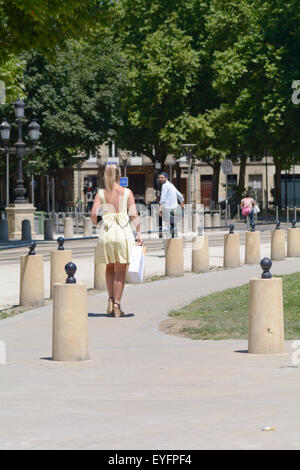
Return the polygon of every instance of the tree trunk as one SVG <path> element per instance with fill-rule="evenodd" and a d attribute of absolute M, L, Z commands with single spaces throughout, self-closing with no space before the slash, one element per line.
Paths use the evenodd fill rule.
<path fill-rule="evenodd" d="M 240 158 L 239 178 L 239 182 L 238 186 L 239 192 L 241 195 L 242 193 L 245 188 L 245 175 L 246 171 L 247 157 L 246 155 L 242 155 Z"/>
<path fill-rule="evenodd" d="M 282 204 L 281 185 L 281 162 L 275 158 L 274 157 L 275 171 L 275 206 L 277 205 L 280 213 L 282 208 Z"/>
<path fill-rule="evenodd" d="M 178 162 L 177 161 L 175 165 L 176 173 L 176 186 L 179 191 L 181 191 L 181 183 L 180 185 L 181 179 L 181 172 L 180 163 Z"/>
<path fill-rule="evenodd" d="M 219 161 L 215 161 L 212 166 L 213 168 L 212 188 L 212 201 L 214 201 L 215 207 L 216 210 L 218 208 L 219 198 L 219 187 L 220 167 L 220 163 Z"/>

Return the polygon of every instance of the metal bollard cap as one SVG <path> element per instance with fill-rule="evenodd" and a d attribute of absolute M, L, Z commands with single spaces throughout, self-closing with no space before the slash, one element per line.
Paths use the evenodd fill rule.
<path fill-rule="evenodd" d="M 33 255 L 35 255 L 36 242 L 32 242 L 29 247 L 29 251 L 28 256 Z"/>
<path fill-rule="evenodd" d="M 60 237 L 57 239 L 58 247 L 57 249 L 60 250 L 64 250 L 64 238 L 62 237 Z"/>
<path fill-rule="evenodd" d="M 272 277 L 272 275 L 270 271 L 272 264 L 272 260 L 266 257 L 262 259 L 260 264 L 262 269 L 263 269 L 263 273 L 261 274 L 261 278 L 264 279 L 271 279 Z"/>
<path fill-rule="evenodd" d="M 66 284 L 75 284 L 76 282 L 76 280 L 74 276 L 77 269 L 76 265 L 72 262 L 70 262 L 65 265 L 65 269 L 66 273 L 68 276 L 66 280 Z"/>

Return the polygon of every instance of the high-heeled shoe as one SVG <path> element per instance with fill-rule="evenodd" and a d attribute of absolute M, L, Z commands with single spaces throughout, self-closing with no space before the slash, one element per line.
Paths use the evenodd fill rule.
<path fill-rule="evenodd" d="M 119 303 L 115 302 L 114 301 L 113 309 L 114 315 L 115 317 L 119 317 L 124 316 L 124 312 L 121 309 L 121 305 Z"/>
<path fill-rule="evenodd" d="M 114 299 L 115 298 L 111 297 L 108 299 L 107 314 L 112 315 L 114 312 Z"/>

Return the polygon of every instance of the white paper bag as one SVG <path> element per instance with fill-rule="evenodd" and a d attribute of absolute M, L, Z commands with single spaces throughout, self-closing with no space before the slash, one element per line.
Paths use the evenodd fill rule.
<path fill-rule="evenodd" d="M 145 260 L 145 256 L 143 252 L 143 247 L 141 246 L 134 246 L 132 249 L 130 257 L 130 262 L 128 270 L 128 274 L 130 278 L 131 281 L 135 283 L 139 283 L 143 281 L 144 269 Z"/>

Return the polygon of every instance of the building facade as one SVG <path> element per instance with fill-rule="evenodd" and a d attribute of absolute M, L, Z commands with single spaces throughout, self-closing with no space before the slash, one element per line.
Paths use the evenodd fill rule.
<path fill-rule="evenodd" d="M 133 192 L 137 202 L 147 204 L 157 201 L 158 194 L 155 181 L 160 169 L 155 167 L 151 159 L 143 155 L 138 155 L 125 151 L 117 150 L 113 143 L 101 147 L 96 155 L 90 155 L 88 159 L 78 159 L 78 163 L 72 167 L 62 169 L 48 176 L 39 176 L 35 178 L 35 206 L 40 210 L 63 212 L 81 209 L 82 212 L 88 212 L 98 188 L 103 187 L 103 177 L 105 165 L 109 161 L 114 161 L 120 165 L 122 174 L 128 177 L 130 188 Z M 213 171 L 210 166 L 200 161 L 193 165 L 189 166 L 187 161 L 180 161 L 180 181 L 176 180 L 176 168 L 174 156 L 169 155 L 165 164 L 164 171 L 168 172 L 170 181 L 174 183 L 183 194 L 186 202 L 203 204 L 206 210 L 213 209 L 212 198 Z M 253 190 L 257 201 L 262 208 L 274 206 L 274 188 L 275 168 L 272 157 L 268 156 L 259 162 L 253 158 L 248 158 L 245 174 L 245 187 Z M 300 165 L 296 165 L 291 172 L 282 172 L 281 179 L 282 208 L 300 206 Z M 233 166 L 232 174 L 227 175 L 228 195 L 239 182 L 240 165 L 237 161 Z M 219 181 L 219 204 L 226 199 L 226 178 L 221 169 Z M 5 177 L 0 180 L 0 207 L 5 207 Z M 30 181 L 27 181 L 27 188 L 28 202 L 32 202 Z"/>

